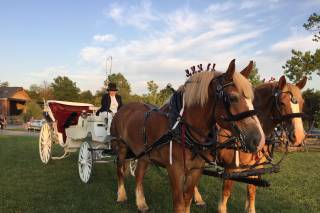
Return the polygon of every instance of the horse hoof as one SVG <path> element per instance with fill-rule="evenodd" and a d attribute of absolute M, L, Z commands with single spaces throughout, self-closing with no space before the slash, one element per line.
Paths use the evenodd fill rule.
<path fill-rule="evenodd" d="M 141 213 L 147 213 L 149 209 L 147 206 L 146 208 L 138 209 L 138 212 Z"/>
<path fill-rule="evenodd" d="M 128 200 L 126 199 L 119 199 L 118 198 L 117 203 L 121 204 L 126 202 Z"/>
<path fill-rule="evenodd" d="M 199 203 L 195 203 L 197 207 L 201 208 L 205 208 L 206 207 L 206 203 L 204 202 L 197 202 Z"/>

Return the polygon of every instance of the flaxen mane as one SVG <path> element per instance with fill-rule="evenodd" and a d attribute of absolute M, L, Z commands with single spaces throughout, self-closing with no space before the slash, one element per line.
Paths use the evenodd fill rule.
<path fill-rule="evenodd" d="M 188 78 L 189 79 L 185 82 L 184 89 L 184 97 L 185 105 L 188 106 L 199 104 L 202 106 L 207 102 L 208 98 L 208 88 L 211 81 L 222 74 L 221 72 L 213 71 L 214 72 L 211 71 L 207 72 L 203 72 L 197 73 Z M 235 72 L 233 76 L 233 81 L 235 85 L 239 92 L 243 94 L 246 98 L 253 100 L 254 95 L 253 92 L 251 83 L 244 77 L 239 73 Z"/>

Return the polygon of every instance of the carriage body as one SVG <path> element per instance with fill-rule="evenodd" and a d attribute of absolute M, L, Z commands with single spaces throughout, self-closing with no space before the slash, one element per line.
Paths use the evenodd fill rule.
<path fill-rule="evenodd" d="M 70 153 L 79 151 L 78 162 L 79 174 L 80 178 L 83 182 L 87 183 L 90 179 L 94 162 L 106 163 L 113 162 L 115 156 L 111 146 L 111 139 L 110 135 L 107 135 L 107 120 L 102 116 L 97 116 L 96 112 L 98 108 L 91 104 L 83 103 L 50 100 L 44 103 L 44 116 L 47 122 L 41 128 L 39 140 L 39 151 L 41 161 L 46 164 L 52 159 L 53 160 L 62 159 L 70 155 Z M 64 154 L 58 157 L 52 156 L 52 144 L 57 144 L 64 148 Z M 135 161 L 130 162 L 130 171 L 132 175 L 134 175 L 135 165 Z"/>
<path fill-rule="evenodd" d="M 50 130 L 52 144 L 58 144 L 64 148 L 65 153 L 76 152 L 80 148 L 81 144 L 84 140 L 88 140 L 92 141 L 96 145 L 107 142 L 107 134 L 105 129 L 106 125 L 105 121 L 99 116 L 94 115 L 98 107 L 94 107 L 92 104 L 82 103 L 50 100 L 44 103 L 44 116 L 47 122 L 48 127 Z"/>

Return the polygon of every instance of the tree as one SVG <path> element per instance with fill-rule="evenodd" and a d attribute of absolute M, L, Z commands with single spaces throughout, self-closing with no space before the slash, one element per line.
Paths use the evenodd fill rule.
<path fill-rule="evenodd" d="M 172 84 L 167 84 L 167 85 L 164 89 L 160 90 L 158 97 L 159 97 L 158 100 L 158 105 L 160 106 L 164 104 L 169 98 L 169 97 L 173 94 L 174 90 L 171 85 Z"/>
<path fill-rule="evenodd" d="M 316 127 L 320 127 L 320 90 L 314 91 L 314 89 L 307 89 L 307 90 L 303 92 L 303 97 L 305 101 L 304 113 L 307 115 L 308 126 L 310 127 L 314 125 Z"/>
<path fill-rule="evenodd" d="M 307 30 L 315 33 L 314 36 L 313 41 L 318 42 L 320 41 L 320 15 L 314 13 L 308 18 L 308 22 L 303 24 L 303 27 Z"/>
<path fill-rule="evenodd" d="M 55 98 L 55 99 L 59 100 L 68 101 L 78 101 L 79 99 L 79 95 L 80 89 L 75 85 L 77 84 L 68 78 L 69 77 L 63 76 L 58 76 L 58 77 L 54 79 L 54 81 L 51 85 L 53 89 L 53 94 Z"/>
<path fill-rule="evenodd" d="M 152 80 L 147 82 L 148 94 L 146 95 L 144 95 L 145 102 L 146 102 L 153 105 L 158 105 L 158 90 L 159 86 Z"/>
<path fill-rule="evenodd" d="M 312 75 L 315 71 L 317 75 L 320 75 L 320 49 L 315 49 L 317 50 L 313 53 L 310 52 L 312 51 L 308 51 L 304 53 L 300 51 L 294 50 L 292 50 L 292 55 L 291 59 L 287 60 L 285 65 L 281 67 L 285 70 L 284 71 L 285 75 L 291 80 L 295 82 L 299 81 L 303 76 L 307 76 L 310 80 Z M 303 26 L 306 30 L 310 31 L 315 32 L 314 38 L 313 41 L 318 42 L 320 41 L 320 16 L 315 13 L 313 13 L 309 18 L 307 24 L 306 22 Z"/>
<path fill-rule="evenodd" d="M 27 91 L 31 99 L 36 101 L 38 103 L 42 103 L 44 99 L 45 100 L 49 100 L 54 98 L 53 94 L 53 90 L 49 83 L 45 81 L 43 81 L 41 85 L 33 84 L 30 86 L 28 91 Z"/>
<path fill-rule="evenodd" d="M 9 85 L 8 81 L 4 81 L 6 82 L 0 82 L 0 87 L 8 87 Z"/>
<path fill-rule="evenodd" d="M 41 87 L 35 84 L 31 84 L 33 85 L 30 85 L 29 90 L 27 90 L 28 93 L 31 99 L 37 101 L 37 103 L 40 99 L 39 94 L 40 88 Z"/>
<path fill-rule="evenodd" d="M 91 92 L 90 90 L 86 90 L 88 91 L 84 91 L 80 93 L 79 97 L 79 101 L 85 103 L 89 103 L 93 104 L 94 102 L 94 97 Z"/>
<path fill-rule="evenodd" d="M 97 90 L 94 96 L 94 100 L 93 104 L 96 106 L 100 106 L 101 104 L 102 97 L 105 92 L 104 89 L 100 89 L 102 90 Z"/>
<path fill-rule="evenodd" d="M 42 109 L 39 104 L 38 105 L 35 101 L 31 101 L 26 104 L 26 112 L 22 114 L 22 117 L 24 121 L 25 122 L 29 121 L 32 117 L 36 119 L 41 119 L 42 117 L 42 111 L 43 113 Z"/>
<path fill-rule="evenodd" d="M 261 81 L 260 76 L 258 72 L 258 68 L 256 67 L 256 63 L 254 62 L 253 66 L 253 70 L 251 72 L 249 76 L 249 79 L 253 86 L 256 86 L 262 83 L 262 79 Z"/>
<path fill-rule="evenodd" d="M 53 90 L 53 89 L 50 84 L 46 81 L 43 81 L 41 85 L 40 84 L 40 89 L 39 94 L 41 98 L 41 102 L 44 100 L 42 99 L 47 100 L 54 99 Z"/>
<path fill-rule="evenodd" d="M 292 50 L 293 55 L 290 60 L 289 59 L 283 67 L 285 75 L 291 80 L 295 82 L 297 82 L 304 76 L 308 76 L 309 79 L 311 79 L 311 75 L 316 71 L 317 73 L 315 74 L 320 75 L 320 49 L 317 49 L 313 55 L 310 51 L 308 51 L 304 53 L 300 51 Z"/>

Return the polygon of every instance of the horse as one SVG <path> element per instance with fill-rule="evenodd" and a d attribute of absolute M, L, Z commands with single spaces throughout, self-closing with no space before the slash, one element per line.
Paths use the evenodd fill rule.
<path fill-rule="evenodd" d="M 301 92 L 305 85 L 308 78 L 305 77 L 294 85 L 286 82 L 285 76 L 281 76 L 278 82 L 273 81 L 259 85 L 254 91 L 255 98 L 253 103 L 255 108 L 258 112 L 258 117 L 262 125 L 264 133 L 268 138 L 273 132 L 275 127 L 282 122 L 286 126 L 289 133 L 288 138 L 292 146 L 300 146 L 305 138 L 305 134 L 301 117 L 304 101 Z M 219 161 L 225 166 L 227 173 L 238 169 L 238 172 L 240 167 L 235 166 L 236 157 L 235 150 L 223 149 L 219 151 L 218 157 Z M 260 163 L 265 162 L 266 158 L 261 153 L 255 154 L 240 152 L 239 155 L 239 163 L 242 165 L 254 165 Z M 227 212 L 227 201 L 231 194 L 231 192 L 234 181 L 230 180 L 224 180 L 223 187 L 222 198 L 219 203 L 218 210 L 220 212 Z M 251 213 L 255 212 L 255 202 L 256 186 L 248 183 L 247 188 L 246 210 Z M 197 205 L 205 205 L 205 204 L 197 188 L 195 188 L 195 201 Z M 220 134 L 222 143 L 230 134 L 228 131 L 221 129 Z M 268 147 L 266 144 L 263 150 L 267 153 Z M 246 73 L 241 73 L 244 75 L 249 75 Z"/>
<path fill-rule="evenodd" d="M 183 107 L 175 122 L 180 127 L 172 131 L 173 128 L 168 119 L 167 114 L 142 103 L 130 103 L 121 108 L 115 115 L 111 125 L 112 142 L 118 154 L 117 167 L 118 186 L 117 201 L 122 202 L 127 200 L 124 182 L 126 167 L 125 160 L 126 156 L 130 151 L 138 160 L 135 176 L 136 183 L 135 192 L 137 209 L 143 213 L 149 209 L 145 199 L 143 187 L 143 180 L 147 167 L 151 162 L 166 168 L 171 185 L 174 213 L 190 212 L 190 208 L 195 185 L 201 176 L 205 162 L 200 153 L 212 148 L 216 141 L 209 137 L 215 122 L 235 135 L 242 135 L 241 139 L 236 142 L 249 152 L 256 153 L 264 146 L 265 137 L 258 119 L 252 108 L 253 92 L 250 82 L 239 73 L 235 71 L 235 60 L 231 60 L 226 73 L 213 71 L 197 72 L 193 68 L 193 72 L 179 91 L 183 97 Z M 195 147 L 198 151 L 194 152 Z"/>

